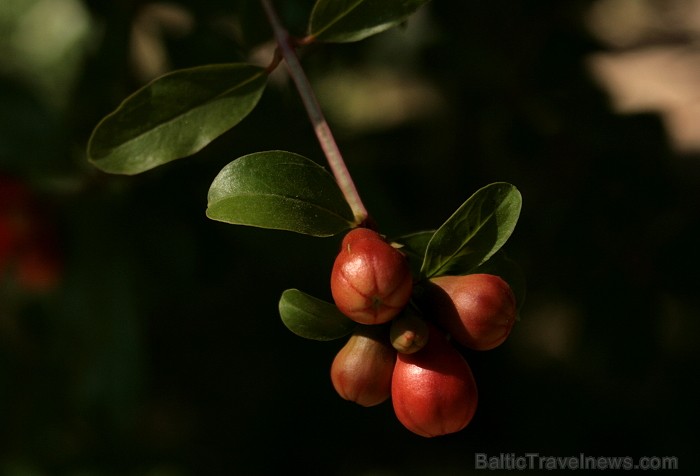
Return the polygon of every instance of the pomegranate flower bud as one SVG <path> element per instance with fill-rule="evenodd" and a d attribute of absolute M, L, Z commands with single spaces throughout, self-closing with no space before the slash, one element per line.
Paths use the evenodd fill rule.
<path fill-rule="evenodd" d="M 353 333 L 344 347 L 338 352 L 331 366 L 331 380 L 335 389 L 342 398 L 366 407 L 377 405 L 388 399 L 391 393 L 391 383 L 396 353 L 393 348 L 389 345 L 385 329 L 380 327 L 359 326 Z"/>
<path fill-rule="evenodd" d="M 331 289 L 333 298 L 338 308 L 351 319 L 362 324 L 379 324 L 387 322 L 397 315 L 406 305 L 411 295 L 413 283 L 410 269 L 406 257 L 399 251 L 384 240 L 377 232 L 364 228 L 357 228 L 350 231 L 343 240 L 340 251 L 334 263 L 331 275 Z"/>
<path fill-rule="evenodd" d="M 461 276 L 442 276 L 431 279 L 432 284 L 427 291 L 428 305 L 438 323 L 460 344 L 475 350 L 488 350 L 497 347 L 508 337 L 514 324 L 517 313 L 515 297 L 509 285 L 498 276 L 487 274 L 472 274 Z"/>
<path fill-rule="evenodd" d="M 429 325 L 430 332 L 427 344 L 420 350 L 412 354 L 398 354 L 392 380 L 392 401 L 396 416 L 405 427 L 416 434 L 426 437 L 439 436 L 459 431 L 468 425 L 476 411 L 478 398 L 476 384 L 469 366 L 464 358 L 435 326 Z"/>

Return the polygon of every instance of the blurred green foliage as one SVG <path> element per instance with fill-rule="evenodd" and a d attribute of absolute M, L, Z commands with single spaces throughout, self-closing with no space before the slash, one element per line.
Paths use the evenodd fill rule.
<path fill-rule="evenodd" d="M 178 1 L 174 17 L 190 19 L 178 30 L 161 18 L 150 55 L 134 56 L 134 26 L 153 4 L 134 0 L 3 0 L 0 13 L 0 173 L 27 184 L 58 237 L 63 272 L 56 288 L 38 293 L 19 290 L 8 272 L 0 282 L 0 473 L 10 475 L 140 475 L 157 476 L 245 474 L 465 474 L 474 467 L 474 452 L 537 452 L 544 455 L 676 455 L 683 468 L 695 466 L 698 346 L 697 253 L 692 252 L 699 232 L 700 157 L 673 153 L 657 115 L 614 115 L 604 92 L 592 82 L 583 60 L 601 47 L 584 29 L 582 19 L 591 1 L 432 2 L 402 27 L 355 44 L 311 47 L 302 57 L 313 84 L 323 85 L 320 96 L 365 203 L 385 233 L 395 235 L 436 227 L 477 188 L 494 181 L 510 181 L 522 191 L 524 204 L 520 222 L 506 248 L 528 276 L 528 296 L 519 322 L 505 346 L 487 353 L 466 353 L 480 390 L 480 405 L 473 423 L 459 434 L 430 441 L 403 430 L 388 404 L 365 410 L 339 399 L 329 381 L 330 362 L 342 342 L 312 343 L 289 333 L 278 318 L 277 303 L 283 289 L 297 287 L 328 300 L 328 279 L 338 241 L 232 226 L 205 219 L 206 194 L 214 174 L 233 158 L 260 150 L 285 149 L 323 161 L 296 92 L 283 80 L 269 89 L 250 117 L 195 156 L 133 178 L 104 175 L 86 163 L 85 145 L 95 123 L 144 82 L 144 68 L 165 52 L 165 69 L 250 59 L 264 40 L 270 37 L 257 1 Z M 301 35 L 313 1 L 277 2 L 290 31 Z M 361 75 L 377 106 L 346 80 Z M 357 93 L 352 112 L 333 90 Z"/>

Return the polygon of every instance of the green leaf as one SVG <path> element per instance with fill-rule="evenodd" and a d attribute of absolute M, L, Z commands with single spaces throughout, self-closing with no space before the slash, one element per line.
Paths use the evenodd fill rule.
<path fill-rule="evenodd" d="M 296 289 L 289 289 L 284 291 L 279 302 L 279 310 L 283 323 L 294 333 L 304 338 L 322 341 L 327 341 L 340 338 L 351 333 L 357 324 L 347 317 L 334 305 L 304 293 Z"/>
<path fill-rule="evenodd" d="M 290 152 L 280 151 L 269 151 L 255 153 L 236 159 L 221 170 L 211 185 L 208 196 L 207 217 L 228 223 L 291 231 L 314 236 L 331 236 L 354 226 L 354 217 L 351 209 L 334 179 L 325 169 L 309 159 Z"/>
<path fill-rule="evenodd" d="M 419 231 L 393 238 L 389 241 L 402 245 L 400 249 L 403 252 L 410 255 L 420 256 L 422 260 L 427 246 L 435 232 L 435 230 L 429 230 L 427 231 Z"/>
<path fill-rule="evenodd" d="M 431 230 L 432 231 L 421 231 L 397 237 L 390 240 L 401 245 L 400 249 L 407 257 L 413 275 L 416 279 L 420 279 L 420 271 L 427 246 L 435 231 Z"/>
<path fill-rule="evenodd" d="M 160 77 L 125 99 L 120 106 L 97 125 L 88 143 L 88 159 L 97 167 L 106 172 L 131 175 L 146 171 L 168 162 L 194 154 L 222 134 L 237 124 L 254 109 L 265 88 L 268 76 L 264 68 L 247 64 L 221 64 L 204 66 L 175 71 Z"/>
<path fill-rule="evenodd" d="M 519 217 L 522 203 L 521 194 L 514 185 L 500 182 L 485 186 L 472 195 L 434 234 L 427 247 L 421 273 L 425 277 L 430 277 L 448 274 L 465 274 L 486 261 L 503 246 L 512 233 Z"/>
<path fill-rule="evenodd" d="M 430 0 L 318 0 L 314 6 L 310 17 L 308 31 L 309 35 L 321 41 L 328 42 L 349 42 L 358 41 L 386 30 L 404 21 L 413 13 Z"/>

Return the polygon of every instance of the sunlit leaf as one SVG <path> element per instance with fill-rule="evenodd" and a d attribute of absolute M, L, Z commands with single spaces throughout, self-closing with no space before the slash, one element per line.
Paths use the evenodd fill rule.
<path fill-rule="evenodd" d="M 236 224 L 291 231 L 316 236 L 331 236 L 354 226 L 353 213 L 334 179 L 325 169 L 309 159 L 290 152 L 280 151 L 265 151 L 251 154 L 234 160 L 222 169 L 214 180 L 209 190 L 207 216 L 215 220 Z"/>
<path fill-rule="evenodd" d="M 337 339 L 350 334 L 357 324 L 340 312 L 336 306 L 295 289 L 289 289 L 284 291 L 279 302 L 279 310 L 283 323 L 294 333 L 304 338 L 322 341 L 327 341 Z"/>
<path fill-rule="evenodd" d="M 204 66 L 175 71 L 160 77 L 125 99 L 119 107 L 100 122 L 93 132 L 88 145 L 88 158 L 96 166 L 105 172 L 130 175 L 140 173 L 171 161 L 191 155 L 203 148 L 216 138 L 240 122 L 256 105 L 266 85 L 267 75 L 265 68 L 247 64 L 221 64 Z"/>
<path fill-rule="evenodd" d="M 358 41 L 386 30 L 404 21 L 413 13 L 430 0 L 317 0 L 310 17 L 308 31 L 309 35 L 321 41 L 330 42 L 347 42 Z"/>
<path fill-rule="evenodd" d="M 473 195 L 435 232 L 428 245 L 421 271 L 423 276 L 430 277 L 448 274 L 463 274 L 483 263 L 504 245 L 512 233 L 519 217 L 522 203 L 521 194 L 514 185 L 500 182 L 488 185 L 479 190 Z"/>

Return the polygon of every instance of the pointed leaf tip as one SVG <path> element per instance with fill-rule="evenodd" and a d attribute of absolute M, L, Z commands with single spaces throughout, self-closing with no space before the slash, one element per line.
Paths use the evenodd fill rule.
<path fill-rule="evenodd" d="M 517 223 L 522 205 L 522 197 L 517 188 L 511 184 L 503 182 L 488 184 L 476 192 L 457 209 L 454 213 L 432 236 L 427 246 L 421 272 L 423 276 L 430 277 L 448 274 L 464 274 L 485 262 L 502 247 L 511 235 Z"/>
<path fill-rule="evenodd" d="M 164 75 L 140 89 L 124 100 L 118 108 L 103 119 L 95 128 L 88 143 L 88 159 L 98 168 L 109 173 L 133 175 L 149 170 L 171 161 L 191 155 L 202 149 L 213 140 L 237 124 L 254 109 L 266 86 L 267 74 L 264 68 L 248 64 L 218 64 L 179 70 Z"/>
<path fill-rule="evenodd" d="M 308 32 L 310 36 L 325 42 L 349 42 L 358 41 L 386 30 L 402 22 L 430 0 L 318 0 L 314 6 L 309 21 Z"/>

